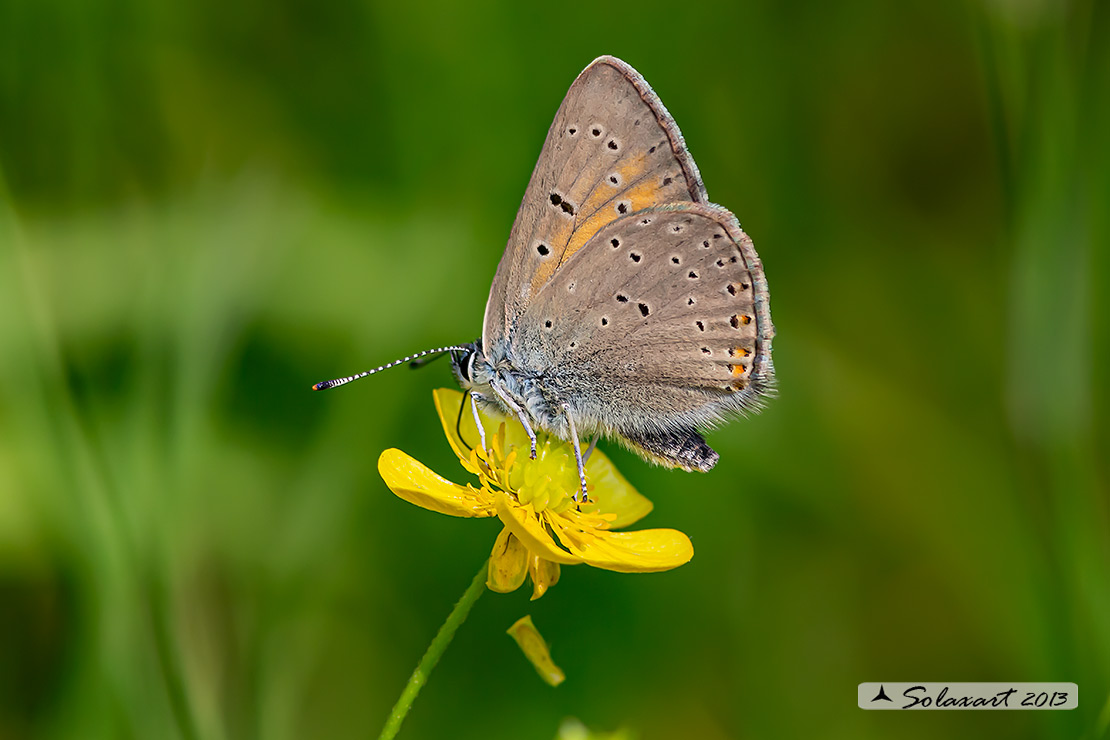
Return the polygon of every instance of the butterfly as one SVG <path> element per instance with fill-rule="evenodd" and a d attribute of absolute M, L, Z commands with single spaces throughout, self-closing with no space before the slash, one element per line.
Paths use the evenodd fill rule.
<path fill-rule="evenodd" d="M 675 122 L 643 77 L 627 63 L 607 55 L 594 60 L 573 82 L 550 127 L 491 286 L 479 341 L 430 350 L 358 375 L 317 384 L 316 389 L 330 388 L 428 354 L 449 353 L 454 375 L 467 393 L 476 420 L 479 405 L 517 416 L 528 433 L 535 458 L 536 428 L 573 443 L 583 497 L 587 489 L 581 441 L 588 437 L 614 438 L 649 461 L 689 471 L 709 471 L 719 458 L 697 430 L 721 423 L 738 413 L 758 410 L 775 385 L 771 353 L 773 332 L 765 273 L 752 242 L 729 210 L 709 202 L 701 177 Z"/>

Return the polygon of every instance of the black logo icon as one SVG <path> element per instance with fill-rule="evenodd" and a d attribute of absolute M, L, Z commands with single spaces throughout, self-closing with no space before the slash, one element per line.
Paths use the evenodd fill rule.
<path fill-rule="evenodd" d="M 874 702 L 880 700 L 884 700 L 890 702 L 894 701 L 886 695 L 884 686 L 881 683 L 879 694 L 870 701 Z"/>

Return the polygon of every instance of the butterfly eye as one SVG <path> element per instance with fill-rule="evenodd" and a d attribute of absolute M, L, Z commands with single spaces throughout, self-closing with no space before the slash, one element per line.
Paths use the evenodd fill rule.
<path fill-rule="evenodd" d="M 461 359 L 456 366 L 462 379 L 469 382 L 470 378 L 469 370 L 467 363 L 465 359 Z"/>
<path fill-rule="evenodd" d="M 452 362 L 461 380 L 467 383 L 472 382 L 476 353 L 473 348 L 468 348 L 460 353 L 451 355 Z"/>

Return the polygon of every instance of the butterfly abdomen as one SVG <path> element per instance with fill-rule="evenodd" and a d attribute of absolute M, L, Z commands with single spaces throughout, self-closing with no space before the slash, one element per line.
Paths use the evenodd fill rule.
<path fill-rule="evenodd" d="M 676 467 L 688 471 L 706 472 L 714 467 L 719 458 L 718 453 L 711 448 L 699 433 L 691 429 L 685 429 L 654 435 L 627 436 L 620 438 L 628 447 L 648 460 L 667 467 Z"/>

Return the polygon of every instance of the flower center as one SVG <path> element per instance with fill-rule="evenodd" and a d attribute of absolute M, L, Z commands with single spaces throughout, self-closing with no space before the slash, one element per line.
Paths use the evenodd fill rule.
<path fill-rule="evenodd" d="M 573 496 L 578 490 L 577 467 L 571 445 L 542 432 L 537 435 L 537 456 L 535 460 L 530 459 L 530 448 L 528 444 L 506 442 L 505 425 L 501 424 L 491 439 L 490 450 L 475 452 L 485 463 L 482 473 L 485 483 L 497 487 L 515 497 L 521 505 L 530 505 L 538 513 L 548 510 L 559 514 L 574 504 Z"/>
<path fill-rule="evenodd" d="M 578 491 L 579 485 L 576 462 L 570 445 L 547 435 L 538 436 L 537 459 L 530 460 L 526 450 L 519 450 L 517 470 L 510 473 L 510 481 L 513 485 L 520 504 L 531 504 L 536 513 L 549 509 L 558 514 L 573 504 L 572 496 Z"/>

